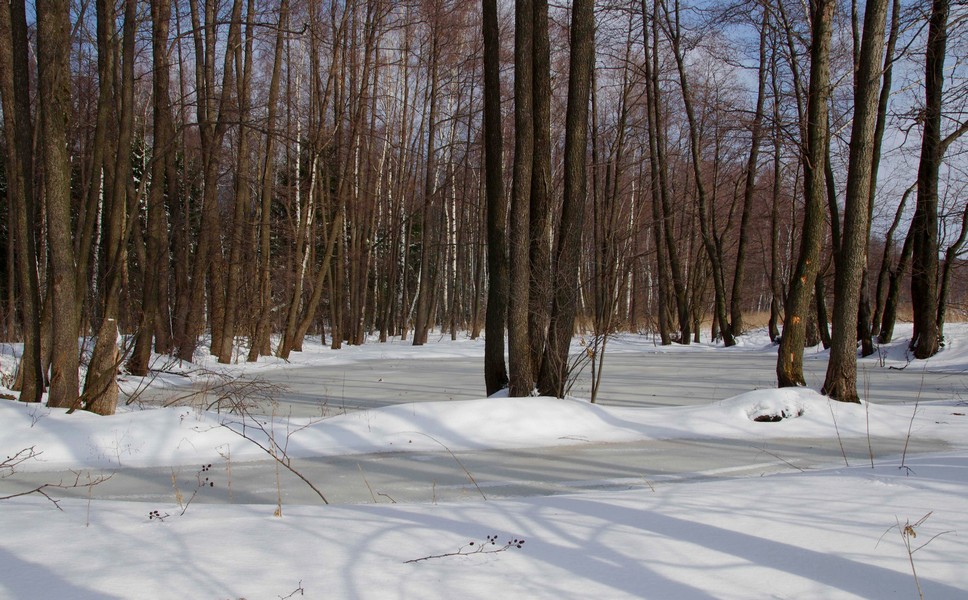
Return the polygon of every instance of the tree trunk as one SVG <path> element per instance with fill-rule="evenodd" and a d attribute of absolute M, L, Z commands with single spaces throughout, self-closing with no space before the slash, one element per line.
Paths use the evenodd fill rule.
<path fill-rule="evenodd" d="M 743 202 L 733 281 L 730 299 L 730 326 L 732 335 L 737 336 L 744 334 L 743 311 L 746 257 L 748 242 L 752 236 L 751 225 L 757 170 L 758 157 L 760 145 L 766 93 L 766 84 L 768 69 L 766 52 L 769 29 L 769 10 L 764 6 L 760 34 L 757 98 L 754 116 L 751 126 L 751 144 L 746 168 L 743 197 Z"/>
<path fill-rule="evenodd" d="M 844 213 L 843 233 L 836 265 L 832 345 L 824 384 L 821 391 L 835 400 L 860 403 L 856 388 L 857 332 L 861 285 L 866 264 L 867 245 L 869 229 L 871 176 L 880 74 L 887 10 L 887 0 L 868 0 L 865 11 L 864 27 L 855 85 L 855 97 Z"/>
<path fill-rule="evenodd" d="M 539 372 L 547 335 L 551 304 L 551 282 L 547 275 L 551 270 L 551 185 L 551 145 L 550 132 L 551 112 L 550 53 L 548 26 L 548 0 L 533 0 L 532 57 L 533 144 L 529 216 L 530 222 L 530 268 L 528 322 L 528 334 L 530 345 L 531 376 Z"/>
<path fill-rule="evenodd" d="M 27 68 L 28 47 L 25 8 L 23 0 L 0 4 L 0 88 L 6 149 L 7 197 L 15 241 L 16 280 L 20 293 L 18 307 L 21 313 L 24 344 L 17 376 L 21 402 L 40 402 L 45 388 L 45 382 L 41 359 L 40 300 L 35 233 L 36 210 L 34 198 L 32 130 L 29 95 L 29 72 Z"/>
<path fill-rule="evenodd" d="M 669 288 L 670 279 L 662 201 L 662 177 L 659 170 L 663 168 L 659 160 L 659 124 L 657 120 L 658 112 L 655 107 L 657 100 L 655 95 L 656 89 L 652 83 L 657 77 L 654 71 L 653 47 L 650 38 L 649 14 L 646 0 L 642 0 L 643 39 L 644 65 L 646 84 L 647 139 L 648 143 L 650 188 L 652 209 L 652 230 L 655 243 L 656 265 L 656 276 L 658 287 L 656 309 L 661 345 L 671 345 L 671 340 L 668 301 L 671 296 Z"/>
<path fill-rule="evenodd" d="M 144 273 L 141 321 L 135 339 L 134 349 L 127 363 L 128 371 L 134 375 L 142 376 L 147 375 L 151 351 L 151 343 L 156 331 L 162 328 L 167 329 L 168 323 L 161 323 L 161 304 L 167 305 L 168 297 L 162 295 L 161 280 L 168 281 L 168 218 L 165 209 L 166 188 L 169 193 L 174 193 L 175 181 L 165 179 L 169 172 L 174 134 L 169 87 L 170 82 L 169 63 L 167 56 L 171 10 L 169 0 L 152 0 L 151 5 L 152 18 L 153 88 L 153 118 L 154 132 L 151 169 L 151 186 L 147 205 L 148 235 L 146 254 L 147 264 Z"/>
<path fill-rule="evenodd" d="M 221 328 L 220 344 L 217 348 L 218 362 L 224 364 L 232 363 L 238 320 L 239 293 L 243 275 L 242 254 L 250 200 L 251 159 L 249 146 L 250 134 L 247 123 L 250 119 L 250 96 L 253 50 L 254 0 L 248 0 L 246 16 L 245 42 L 234 49 L 239 126 L 235 182 L 234 214 L 232 219 L 226 284 L 224 294 L 225 301 L 224 316 L 222 322 L 213 322 L 212 329 Z"/>
<path fill-rule="evenodd" d="M 694 112 L 693 101 L 686 72 L 681 42 L 679 22 L 679 6 L 676 0 L 673 13 L 669 14 L 666 8 L 666 16 L 669 32 L 679 76 L 683 102 L 689 126 L 690 153 L 695 181 L 700 235 L 710 263 L 714 287 L 714 311 L 720 325 L 720 331 L 726 347 L 735 345 L 731 327 L 726 312 L 725 284 L 723 276 L 722 256 L 714 240 L 714 233 L 711 229 L 708 198 L 701 168 L 699 125 Z"/>
<path fill-rule="evenodd" d="M 564 173 L 564 198 L 554 259 L 555 275 L 553 302 L 548 340 L 538 383 L 539 393 L 564 398 L 568 370 L 568 352 L 573 332 L 579 294 L 578 277 L 583 220 L 587 194 L 586 185 L 586 158 L 589 100 L 595 52 L 594 29 L 594 0 L 575 0 L 572 7 L 571 48 L 565 130 Z"/>
<path fill-rule="evenodd" d="M 968 236 L 968 203 L 962 212 L 961 226 L 959 236 L 946 250 L 944 263 L 941 270 L 940 285 L 938 296 L 938 302 L 937 325 L 939 338 L 943 341 L 943 335 L 952 271 L 957 261 Z"/>
<path fill-rule="evenodd" d="M 911 289 L 915 336 L 911 343 L 915 358 L 926 359 L 938 352 L 940 341 L 937 319 L 938 229 L 938 192 L 940 165 L 943 156 L 941 138 L 941 113 L 947 34 L 947 22 L 951 0 L 933 0 L 929 21 L 925 65 L 925 98 L 923 136 L 917 182 L 917 203 L 912 223 L 913 243 Z"/>
<path fill-rule="evenodd" d="M 435 226 L 432 221 L 435 211 L 436 180 L 435 147 L 437 128 L 438 81 L 440 52 L 439 45 L 439 21 L 433 24 L 430 54 L 429 77 L 427 100 L 429 108 L 427 119 L 428 127 L 426 168 L 423 195 L 423 203 L 420 214 L 421 240 L 420 282 L 418 286 L 413 345 L 422 345 L 426 343 L 432 323 L 433 298 L 437 261 L 435 254 L 437 250 L 433 243 Z"/>
<path fill-rule="evenodd" d="M 503 171 L 503 137 L 501 123 L 500 58 L 500 34 L 497 11 L 497 0 L 483 0 L 484 78 L 485 189 L 487 212 L 487 261 L 489 277 L 487 292 L 487 309 L 485 317 L 485 346 L 484 369 L 486 393 L 490 396 L 507 386 L 508 378 L 504 355 L 505 329 L 509 288 L 507 245 L 507 204 L 504 194 Z"/>
<path fill-rule="evenodd" d="M 906 236 L 897 265 L 889 274 L 888 292 L 885 300 L 883 316 L 880 327 L 878 339 L 879 343 L 884 344 L 890 343 L 893 338 L 893 332 L 896 320 L 897 309 L 900 302 L 900 288 L 913 253 L 913 227 Z"/>
<path fill-rule="evenodd" d="M 652 48 L 651 77 L 647 85 L 651 90 L 651 98 L 650 107 L 653 113 L 656 159 L 658 164 L 659 194 L 662 206 L 661 220 L 664 231 L 663 236 L 674 293 L 675 305 L 679 326 L 679 344 L 690 344 L 692 327 L 687 286 L 680 258 L 680 249 L 675 233 L 675 220 L 673 216 L 671 195 L 670 190 L 666 123 L 664 118 L 660 67 L 662 62 L 659 53 L 659 12 L 660 2 L 653 1 L 651 20 L 651 38 Z M 647 18 L 647 9 L 643 0 L 643 21 Z"/>
<path fill-rule="evenodd" d="M 516 0 L 515 4 L 514 101 L 515 143 L 512 184 L 509 245 L 510 281 L 508 323 L 509 392 L 512 397 L 531 396 L 535 383 L 530 353 L 529 330 L 530 260 L 529 225 L 534 153 L 533 96 L 534 8 L 532 0 Z"/>
<path fill-rule="evenodd" d="M 829 94 L 830 44 L 835 3 L 831 0 L 815 0 L 811 5 L 812 28 L 811 65 L 807 112 L 807 138 L 803 158 L 805 177 L 804 188 L 805 200 L 799 257 L 791 277 L 785 306 L 784 327 L 778 354 L 777 375 L 779 387 L 805 386 L 802 365 L 805 336 L 805 319 L 817 273 L 824 220 L 824 168 L 827 152 L 827 99 Z"/>
<path fill-rule="evenodd" d="M 284 50 L 284 32 L 289 23 L 289 0 L 282 0 L 280 4 L 278 26 L 275 43 L 273 65 L 268 95 L 267 108 L 266 139 L 263 160 L 260 171 L 259 223 L 258 230 L 259 243 L 258 262 L 259 291 L 257 304 L 259 312 L 255 331 L 247 358 L 247 362 L 256 362 L 259 356 L 271 354 L 270 335 L 270 322 L 272 307 L 272 291 L 271 282 L 272 260 L 271 213 L 275 174 L 275 144 L 282 61 Z"/>
<path fill-rule="evenodd" d="M 50 299 L 52 310 L 52 370 L 48 402 L 50 407 L 72 407 L 78 399 L 79 373 L 78 337 L 80 332 L 79 297 L 77 292 L 74 247 L 71 224 L 71 165 L 67 142 L 68 120 L 73 111 L 70 92 L 69 42 L 70 30 L 69 4 L 58 0 L 38 0 L 36 4 L 37 18 L 38 74 L 41 126 L 40 144 L 43 158 L 49 255 Z"/>
<path fill-rule="evenodd" d="M 206 314 L 206 287 L 208 288 L 209 314 L 212 323 L 220 323 L 224 318 L 224 290 L 221 265 L 221 241 L 217 201 L 221 146 L 228 126 L 227 120 L 228 106 L 234 77 L 233 52 L 227 51 L 223 58 L 221 91 L 216 99 L 215 90 L 216 9 L 214 0 L 206 0 L 204 31 L 199 23 L 197 0 L 190 0 L 196 53 L 196 84 L 199 95 L 197 114 L 201 144 L 203 180 L 202 216 L 191 274 L 191 289 L 187 304 L 183 330 L 180 334 L 180 345 L 177 350 L 179 358 L 190 361 L 193 356 L 198 337 L 203 332 Z M 240 42 L 242 0 L 233 0 L 232 9 L 226 48 L 235 48 Z M 220 327 L 212 330 L 212 348 L 220 347 Z"/>
<path fill-rule="evenodd" d="M 98 50 L 115 56 L 108 64 L 120 64 L 120 82 L 114 83 L 121 110 L 117 127 L 117 144 L 113 147 L 114 157 L 109 154 L 104 158 L 114 163 L 113 181 L 107 181 L 104 200 L 105 226 L 101 236 L 101 250 L 105 266 L 105 274 L 99 300 L 101 308 L 101 321 L 85 380 L 82 407 L 98 414 L 109 415 L 115 413 L 118 397 L 117 370 L 121 360 L 117 344 L 120 294 L 126 260 L 128 203 L 134 201 L 131 155 L 134 117 L 134 70 L 136 22 L 136 0 L 125 0 L 124 23 L 120 51 L 116 45 L 115 14 L 114 5 L 104 0 L 98 0 Z"/>

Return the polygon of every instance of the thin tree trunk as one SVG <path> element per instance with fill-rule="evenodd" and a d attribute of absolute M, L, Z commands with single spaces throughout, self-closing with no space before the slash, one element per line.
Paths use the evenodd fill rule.
<path fill-rule="evenodd" d="M 136 23 L 136 0 L 126 0 L 124 6 L 124 22 L 120 53 L 120 85 L 116 86 L 121 108 L 115 156 L 108 155 L 106 159 L 114 161 L 112 188 L 105 198 L 105 229 L 102 233 L 102 249 L 106 269 L 101 299 L 101 321 L 85 380 L 82 407 L 98 414 L 109 415 L 115 412 L 119 393 L 116 379 L 117 369 L 121 361 L 117 344 L 120 294 L 126 256 L 128 202 L 133 202 L 133 189 L 128 188 L 132 179 L 131 150 L 134 120 L 134 70 Z M 104 19 L 107 26 L 102 32 L 107 39 L 99 41 L 99 52 L 118 53 L 115 45 L 114 6 L 105 0 L 98 0 L 98 20 Z"/>
<path fill-rule="evenodd" d="M 437 267 L 435 253 L 432 217 L 435 213 L 436 178 L 435 147 L 437 128 L 438 80 L 440 52 L 439 46 L 440 24 L 436 19 L 432 25 L 428 90 L 427 100 L 429 109 L 427 119 L 428 129 L 423 202 L 420 213 L 421 241 L 420 279 L 417 294 L 417 303 L 414 326 L 413 345 L 422 345 L 426 343 L 433 318 L 434 275 Z"/>
<path fill-rule="evenodd" d="M 653 69 L 652 45 L 650 38 L 649 14 L 646 0 L 642 0 L 643 42 L 643 59 L 646 81 L 647 138 L 648 142 L 650 189 L 653 221 L 652 227 L 656 253 L 656 276 L 658 287 L 656 308 L 661 345 L 671 345 L 670 324 L 668 301 L 670 297 L 669 283 L 670 279 L 664 225 L 660 169 L 659 152 L 658 144 L 659 140 L 656 103 L 655 88 L 652 83 L 656 76 Z"/>
<path fill-rule="evenodd" d="M 226 284 L 224 295 L 225 300 L 224 317 L 221 322 L 213 322 L 212 327 L 221 329 L 220 344 L 217 348 L 218 363 L 228 364 L 232 361 L 238 320 L 239 292 L 243 275 L 242 255 L 248 210 L 250 201 L 250 187 L 251 159 L 249 145 L 251 135 L 248 124 L 250 117 L 250 94 L 253 51 L 254 0 L 248 0 L 246 15 L 245 42 L 234 50 L 239 124 L 239 133 L 236 164 L 234 212 L 232 217 L 229 255 Z"/>
<path fill-rule="evenodd" d="M 943 341 L 943 335 L 952 271 L 968 238 L 968 203 L 962 212 L 961 226 L 959 236 L 947 249 L 945 253 L 945 259 L 941 271 L 938 301 L 937 325 L 939 338 Z"/>
<path fill-rule="evenodd" d="M 876 198 L 877 184 L 883 139 L 887 116 L 887 110 L 892 88 L 892 78 L 895 49 L 900 27 L 900 0 L 892 0 L 891 22 L 883 64 L 883 78 L 878 100 L 874 137 L 873 157 L 871 166 L 868 235 L 868 246 L 870 235 L 870 226 L 873 220 L 873 210 Z M 875 297 L 872 300 L 870 293 L 870 259 L 868 255 L 862 287 L 861 311 L 858 316 L 859 324 L 858 334 L 862 343 L 862 357 L 871 356 L 874 352 L 873 337 L 879 333 L 882 290 L 884 269 L 883 264 L 879 273 Z M 897 225 L 893 225 L 888 237 L 892 238 Z M 885 249 L 891 244 L 887 239 Z"/>
<path fill-rule="evenodd" d="M 651 108 L 654 113 L 654 132 L 656 139 L 656 158 L 658 163 L 659 191 L 662 207 L 662 221 L 670 274 L 672 281 L 680 332 L 679 339 L 680 344 L 690 344 L 692 327 L 687 287 L 683 268 L 681 264 L 679 244 L 674 233 L 674 222 L 670 190 L 666 125 L 663 115 L 662 87 L 660 74 L 659 37 L 659 18 L 660 2 L 654 0 L 651 20 L 652 44 L 652 61 L 650 86 L 652 90 Z M 643 3 L 643 19 L 646 12 Z"/>
<path fill-rule="evenodd" d="M 902 281 L 910 263 L 913 252 L 913 244 L 914 232 L 910 228 L 904 242 L 897 266 L 889 275 L 888 293 L 885 300 L 884 311 L 878 338 L 879 343 L 886 344 L 892 341 L 897 312 L 900 301 L 900 292 Z"/>
<path fill-rule="evenodd" d="M 260 174 L 261 189 L 259 203 L 259 249 L 258 262 L 259 292 L 258 299 L 259 314 L 254 336 L 247 359 L 248 362 L 255 362 L 260 355 L 270 354 L 270 321 L 272 306 L 271 269 L 272 265 L 271 230 L 271 212 L 275 173 L 274 167 L 275 163 L 276 116 L 278 108 L 282 61 L 284 50 L 284 33 L 289 21 L 289 0 L 282 0 L 279 9 L 279 18 L 275 44 L 273 66 L 268 93 L 266 135 L 264 158 Z"/>
<path fill-rule="evenodd" d="M 153 86 L 153 126 L 154 132 L 151 168 L 151 186 L 147 205 L 148 235 L 146 254 L 147 258 L 142 291 L 142 314 L 132 354 L 127 363 L 127 370 L 134 375 L 142 376 L 147 375 L 151 351 L 151 342 L 160 326 L 167 328 L 167 323 L 160 323 L 161 303 L 167 305 L 168 299 L 161 295 L 161 280 L 168 281 L 168 220 L 165 208 L 166 187 L 169 193 L 174 193 L 175 181 L 165 179 L 170 170 L 171 146 L 175 140 L 169 92 L 170 76 L 167 56 L 171 10 L 169 0 L 152 0 L 151 5 L 152 18 Z"/>
<path fill-rule="evenodd" d="M 731 332 L 735 337 L 744 334 L 743 310 L 744 292 L 746 286 L 745 277 L 746 257 L 748 242 L 752 236 L 751 228 L 758 159 L 764 113 L 768 67 L 766 54 L 769 29 L 769 10 L 764 6 L 760 34 L 757 98 L 754 116 L 751 126 L 751 145 L 746 168 L 741 218 L 730 303 Z"/>
<path fill-rule="evenodd" d="M 719 320 L 721 333 L 725 346 L 734 346 L 735 342 L 726 312 L 725 283 L 723 279 L 722 257 L 714 239 L 714 232 L 710 230 L 709 202 L 702 174 L 700 152 L 700 132 L 693 106 L 693 101 L 687 77 L 681 43 L 679 21 L 679 2 L 675 0 L 673 14 L 670 15 L 666 7 L 666 18 L 676 63 L 678 69 L 683 101 L 690 132 L 690 152 L 696 189 L 699 224 L 701 238 L 710 262 L 714 286 L 714 302 L 715 316 Z"/>

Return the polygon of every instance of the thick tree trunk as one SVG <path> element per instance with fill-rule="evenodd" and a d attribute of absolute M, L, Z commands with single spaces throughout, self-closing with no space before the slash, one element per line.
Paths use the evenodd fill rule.
<path fill-rule="evenodd" d="M 855 85 L 855 98 L 845 201 L 843 231 L 836 267 L 832 344 L 825 382 L 821 391 L 832 398 L 846 402 L 859 402 L 856 386 L 857 334 L 860 291 L 867 259 L 866 253 L 869 229 L 871 176 L 881 63 L 887 12 L 887 0 L 868 0 L 865 12 L 864 26 Z"/>
<path fill-rule="evenodd" d="M 0 3 L 0 92 L 6 148 L 7 199 L 8 209 L 12 214 L 16 279 L 20 294 L 17 305 L 21 314 L 24 345 L 17 376 L 21 402 L 40 402 L 45 388 L 41 357 L 40 313 L 41 309 L 35 236 L 36 213 L 33 188 L 33 171 L 32 130 L 29 97 L 29 73 L 27 69 L 27 31 L 24 1 Z"/>
<path fill-rule="evenodd" d="M 564 198 L 554 259 L 555 277 L 553 302 L 548 341 L 538 383 L 540 394 L 560 397 L 564 396 L 568 372 L 568 351 L 573 333 L 579 294 L 578 276 L 584 212 L 587 194 L 586 185 L 586 158 L 589 98 L 594 64 L 594 2 L 590 0 L 575 0 L 572 9 L 571 36 L 571 56 L 569 68 L 568 99 L 566 114 L 564 162 Z"/>
<path fill-rule="evenodd" d="M 805 177 L 804 188 L 805 200 L 799 257 L 791 277 L 784 312 L 784 327 L 778 354 L 777 375 L 779 387 L 805 385 L 802 366 L 806 327 L 805 319 L 817 273 L 824 220 L 824 168 L 827 152 L 827 126 L 830 62 L 829 57 L 834 7 L 834 0 L 814 0 L 811 4 L 812 21 L 811 66 L 807 112 L 807 138 L 803 158 Z"/>
<path fill-rule="evenodd" d="M 515 0 L 515 37 L 514 102 L 515 144 L 513 168 L 509 242 L 510 282 L 508 321 L 509 393 L 516 397 L 532 395 L 535 383 L 530 352 L 528 313 L 531 275 L 529 255 L 530 251 L 530 200 L 534 156 L 533 94 L 534 8 L 532 0 Z"/>
<path fill-rule="evenodd" d="M 551 215 L 551 105 L 552 93 L 550 79 L 550 50 L 548 28 L 548 0 L 533 0 L 532 57 L 533 145 L 530 198 L 530 267 L 528 323 L 528 334 L 530 345 L 531 372 L 533 376 L 539 372 L 547 336 L 547 329 L 550 317 L 552 291 L 550 278 L 546 275 L 551 272 Z"/>
<path fill-rule="evenodd" d="M 509 281 L 506 228 L 507 224 L 507 204 L 504 193 L 503 172 L 503 137 L 501 123 L 500 58 L 500 34 L 496 0 L 483 0 L 484 74 L 484 94 L 485 180 L 487 235 L 487 261 L 489 277 L 487 292 L 487 309 L 485 317 L 485 341 L 484 374 L 487 395 L 492 395 L 507 386 L 508 376 L 504 355 Z"/>
<path fill-rule="evenodd" d="M 925 66 L 925 98 L 923 136 L 917 182 L 917 203 L 912 224 L 914 234 L 911 282 L 911 289 L 915 336 L 911 343 L 915 358 L 924 359 L 933 356 L 939 350 L 940 336 L 937 323 L 938 231 L 938 192 L 940 165 L 943 156 L 941 138 L 941 109 L 947 36 L 947 22 L 951 0 L 933 0 L 929 22 Z"/>
<path fill-rule="evenodd" d="M 67 142 L 68 120 L 73 111 L 70 91 L 69 42 L 70 28 L 69 4 L 60 0 L 38 0 L 36 4 L 37 17 L 38 73 L 41 126 L 40 142 L 43 158 L 49 255 L 50 299 L 52 310 L 52 340 L 51 377 L 48 404 L 53 407 L 71 407 L 77 402 L 79 390 L 79 372 L 78 338 L 80 331 L 79 302 L 71 216 L 71 165 Z"/>

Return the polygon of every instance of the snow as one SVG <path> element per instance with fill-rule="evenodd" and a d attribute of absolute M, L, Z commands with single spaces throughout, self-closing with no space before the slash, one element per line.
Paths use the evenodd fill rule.
<path fill-rule="evenodd" d="M 37 494 L 0 501 L 0 598 L 481 598 L 494 596 L 528 598 L 913 598 L 967 598 L 968 502 L 968 411 L 960 399 L 902 404 L 841 404 L 802 388 L 757 390 L 700 406 L 649 408 L 607 407 L 576 398 L 500 398 L 402 404 L 321 419 L 275 418 L 212 413 L 185 407 L 128 410 L 107 418 L 0 400 L 0 457 L 31 447 L 39 456 L 17 466 L 18 472 L 74 470 L 83 475 L 118 467 L 181 466 L 265 459 L 265 453 L 239 432 L 263 444 L 285 439 L 288 457 L 322 457 L 360 453 L 523 448 L 661 440 L 866 439 L 911 431 L 911 438 L 938 440 L 948 451 L 877 459 L 870 463 L 764 476 L 653 482 L 627 490 L 479 502 L 320 506 L 283 504 L 281 517 L 275 505 L 191 503 L 184 512 L 174 496 L 165 504 L 63 498 L 58 506 Z M 286 361 L 265 358 L 255 365 L 234 364 L 220 372 L 234 374 L 392 358 L 433 359 L 482 356 L 481 342 L 439 340 L 418 349 L 401 342 L 328 351 L 316 345 Z M 934 359 L 911 362 L 901 338 L 870 360 L 885 368 L 913 368 L 960 375 L 968 369 L 968 326 L 950 324 L 946 348 Z M 763 331 L 726 350 L 713 344 L 659 347 L 648 336 L 619 336 L 608 342 L 608 352 L 679 352 L 685 365 L 693 353 L 765 351 L 771 347 Z M 209 356 L 194 365 L 166 364 L 167 376 L 151 380 L 152 388 L 169 389 L 182 379 L 221 376 Z M 6 346 L 1 370 L 8 374 L 13 355 Z M 481 545 L 489 535 L 498 535 L 497 546 Z M 129 377 L 128 389 L 146 385 Z"/>

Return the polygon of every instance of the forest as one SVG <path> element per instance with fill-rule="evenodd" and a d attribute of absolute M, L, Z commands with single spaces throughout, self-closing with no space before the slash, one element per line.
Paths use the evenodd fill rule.
<path fill-rule="evenodd" d="M 24 345 L 15 383 L 22 400 L 111 415 L 118 405 L 118 370 L 144 375 L 155 352 L 190 362 L 202 348 L 225 363 L 298 353 L 306 336 L 321 336 L 335 348 L 402 337 L 423 345 L 431 334 L 486 336 L 484 375 L 489 393 L 564 395 L 572 335 L 580 331 L 603 343 L 612 331 L 650 332 L 662 344 L 690 344 L 704 329 L 729 347 L 751 327 L 766 326 L 778 346 L 777 383 L 801 386 L 803 348 L 821 343 L 831 351 L 824 394 L 856 402 L 856 358 L 891 340 L 898 318 L 914 320 L 913 357 L 928 358 L 943 345 L 945 320 L 960 318 L 968 306 L 964 254 L 968 228 L 968 4 L 962 0 L 809 0 L 504 1 L 418 0 L 16 0 L 0 3 L 0 94 L 3 114 L 0 173 L 0 341 Z"/>

